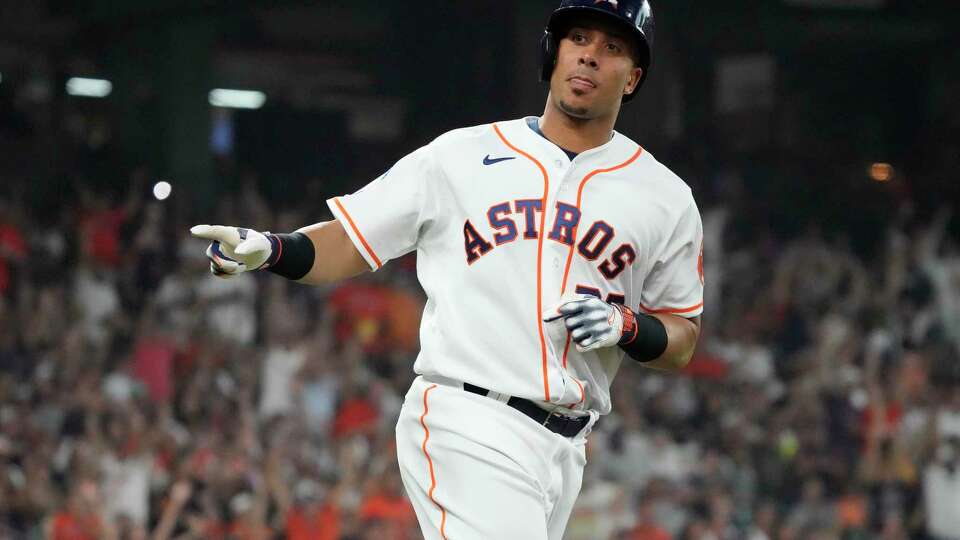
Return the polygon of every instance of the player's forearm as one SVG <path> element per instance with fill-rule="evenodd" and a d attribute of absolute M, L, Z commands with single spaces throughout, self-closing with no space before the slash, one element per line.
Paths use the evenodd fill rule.
<path fill-rule="evenodd" d="M 312 266 L 307 274 L 297 280 L 301 283 L 315 285 L 334 283 L 357 275 L 365 271 L 369 270 L 369 266 L 359 253 L 341 225 L 337 220 L 313 224 L 302 228 L 297 231 L 307 236 L 313 244 L 315 254 Z"/>
<path fill-rule="evenodd" d="M 667 334 L 667 345 L 663 353 L 656 359 L 642 363 L 645 367 L 665 371 L 678 371 L 684 368 L 689 362 L 695 350 L 700 332 L 700 316 L 692 319 L 670 314 L 655 314 L 654 317 L 661 321 Z"/>

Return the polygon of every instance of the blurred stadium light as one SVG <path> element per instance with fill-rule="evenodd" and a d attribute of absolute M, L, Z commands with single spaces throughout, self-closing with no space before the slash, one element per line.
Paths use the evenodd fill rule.
<path fill-rule="evenodd" d="M 873 163 L 870 168 L 870 176 L 874 181 L 881 182 L 885 182 L 891 180 L 894 174 L 894 168 L 888 163 L 879 162 L 877 163 Z"/>
<path fill-rule="evenodd" d="M 109 80 L 74 77 L 68 80 L 66 84 L 66 90 L 68 94 L 73 96 L 92 97 L 100 98 L 108 96 L 112 90 L 112 84 Z"/>
<path fill-rule="evenodd" d="M 212 106 L 229 108 L 250 109 L 259 109 L 264 103 L 266 99 L 266 95 L 262 92 L 256 91 L 225 89 L 215 89 L 210 91 L 209 96 L 209 102 Z"/>
<path fill-rule="evenodd" d="M 166 181 L 159 181 L 154 185 L 152 190 L 153 194 L 156 199 L 161 201 L 167 199 L 170 195 L 172 191 L 172 187 L 170 183 Z"/>

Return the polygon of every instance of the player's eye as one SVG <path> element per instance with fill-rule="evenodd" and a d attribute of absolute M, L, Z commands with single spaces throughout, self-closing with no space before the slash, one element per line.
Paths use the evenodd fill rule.
<path fill-rule="evenodd" d="M 586 39 L 585 35 L 581 32 L 577 31 L 573 31 L 571 34 L 571 40 L 578 43 L 584 42 Z"/>
<path fill-rule="evenodd" d="M 621 53 L 622 49 L 618 44 L 611 42 L 607 44 L 607 50 L 611 52 L 617 53 Z"/>

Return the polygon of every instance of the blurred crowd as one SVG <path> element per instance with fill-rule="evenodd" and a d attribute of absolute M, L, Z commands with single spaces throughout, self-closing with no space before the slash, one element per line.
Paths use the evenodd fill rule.
<path fill-rule="evenodd" d="M 885 248 L 872 260 L 857 255 L 841 236 L 829 241 L 816 227 L 779 247 L 775 243 L 738 246 L 724 237 L 729 212 L 723 207 L 705 211 L 707 307 L 704 317 L 705 331 L 694 359 L 683 376 L 660 375 L 628 366 L 617 375 L 614 413 L 605 419 L 591 444 L 587 477 L 569 538 L 670 539 L 711 540 L 956 539 L 960 534 L 960 246 L 945 234 L 952 213 L 946 207 L 930 219 L 912 219 L 909 210 L 885 232 Z"/>
<path fill-rule="evenodd" d="M 41 222 L 7 198 L 0 203 L 0 450 L 0 538 L 73 538 L 402 539 L 419 537 L 415 516 L 403 493 L 393 451 L 393 428 L 417 348 L 417 323 L 423 301 L 403 260 L 392 274 L 385 272 L 325 290 L 298 285 L 269 274 L 247 274 L 227 281 L 209 275 L 203 242 L 188 239 L 187 226 L 171 216 L 171 206 L 141 197 L 146 191 L 142 171 L 136 171 L 123 198 L 96 193 L 81 186 L 59 216 Z M 252 223 L 262 224 L 265 204 L 253 191 L 243 190 L 238 200 L 224 203 Z"/>
<path fill-rule="evenodd" d="M 53 215 L 34 216 L 8 192 L 0 201 L 0 538 L 419 539 L 416 520 L 399 482 L 392 431 L 417 351 L 417 326 L 423 301 L 409 256 L 385 270 L 329 288 L 305 287 L 263 272 L 222 280 L 209 275 L 202 242 L 188 238 L 189 213 L 146 197 L 146 171 L 136 170 L 120 195 L 77 187 Z M 947 229 L 952 216 L 948 206 L 929 218 L 912 217 L 908 207 L 885 232 L 885 249 L 869 260 L 814 226 L 788 243 L 743 241 L 730 234 L 728 207 L 704 205 L 708 294 L 704 333 L 696 357 L 683 375 L 663 374 L 626 362 L 615 381 L 615 408 L 591 435 L 582 494 L 569 524 L 568 539 L 790 540 L 956 538 L 960 532 L 960 251 Z M 275 215 L 252 184 L 224 201 L 216 218 L 272 230 L 289 230 L 330 216 L 310 215 L 306 206 Z"/>
<path fill-rule="evenodd" d="M 36 206 L 28 174 L 5 177 L 0 185 L 0 538 L 100 539 L 239 539 L 402 540 L 421 537 L 398 477 L 393 428 L 412 374 L 423 294 L 417 284 L 412 254 L 368 275 L 331 287 L 306 287 L 263 272 L 221 280 L 209 275 L 204 243 L 188 237 L 189 225 L 199 222 L 179 185 L 166 202 L 150 198 L 151 172 L 144 168 L 102 169 L 123 178 L 113 190 L 79 178 Z M 568 527 L 568 540 L 947 540 L 960 538 L 960 253 L 951 206 L 927 213 L 902 200 L 896 215 L 875 231 L 877 249 L 866 250 L 835 227 L 821 227 L 812 219 L 799 234 L 779 235 L 735 199 L 696 192 L 704 219 L 707 293 L 704 330 L 696 356 L 683 374 L 663 374 L 626 361 L 614 383 L 614 413 L 602 418 L 590 437 L 583 489 Z M 266 199 L 256 175 L 244 174 L 208 220 L 283 232 L 330 217 L 322 202 L 323 189 L 284 210 Z M 77 156 L 96 156 L 99 143 L 89 137 Z"/>

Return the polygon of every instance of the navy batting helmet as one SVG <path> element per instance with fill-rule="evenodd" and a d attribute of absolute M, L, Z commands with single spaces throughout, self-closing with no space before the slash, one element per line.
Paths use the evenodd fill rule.
<path fill-rule="evenodd" d="M 634 97 L 646 78 L 652 61 L 652 51 L 654 35 L 654 21 L 653 12 L 649 0 L 563 0 L 560 6 L 551 14 L 541 42 L 542 53 L 541 66 L 541 81 L 549 82 L 556 63 L 559 43 L 575 18 L 584 14 L 599 14 L 626 30 L 628 36 L 635 38 L 638 56 L 638 66 L 643 69 L 640 81 L 632 93 L 624 96 L 622 100 L 625 104 Z"/>

